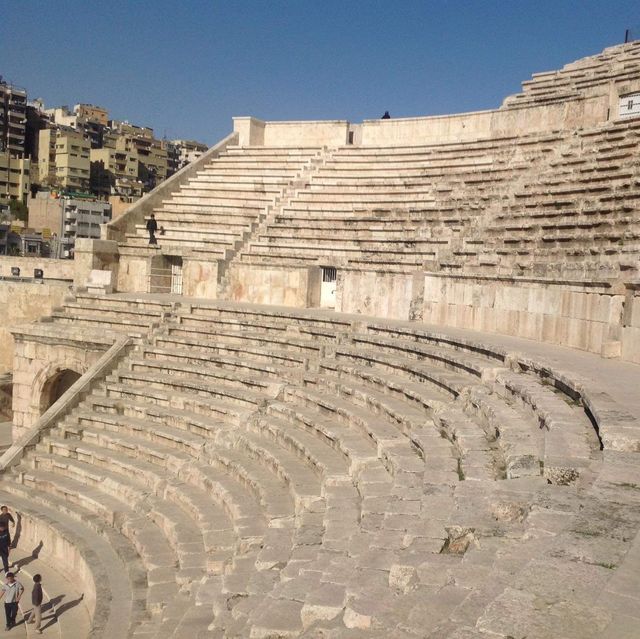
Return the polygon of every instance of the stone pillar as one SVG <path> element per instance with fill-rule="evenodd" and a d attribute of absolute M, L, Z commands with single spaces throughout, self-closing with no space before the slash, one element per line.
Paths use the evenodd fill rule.
<path fill-rule="evenodd" d="M 119 258 L 118 243 L 112 240 L 101 240 L 86 238 L 78 238 L 75 243 L 74 262 L 75 266 L 74 279 L 74 288 L 84 287 L 92 270 L 108 270 L 114 273 L 113 281 L 117 283 L 118 277 Z"/>
<path fill-rule="evenodd" d="M 238 144 L 241 146 L 264 146 L 264 140 L 265 122 L 253 117 L 233 117 L 234 127 L 234 132 L 239 135 Z"/>

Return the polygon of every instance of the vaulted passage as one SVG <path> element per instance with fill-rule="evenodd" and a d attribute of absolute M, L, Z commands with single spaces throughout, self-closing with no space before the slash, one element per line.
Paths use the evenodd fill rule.
<path fill-rule="evenodd" d="M 61 397 L 80 377 L 80 373 L 70 369 L 63 369 L 54 374 L 45 384 L 43 388 L 40 400 L 40 412 L 43 413 Z"/>

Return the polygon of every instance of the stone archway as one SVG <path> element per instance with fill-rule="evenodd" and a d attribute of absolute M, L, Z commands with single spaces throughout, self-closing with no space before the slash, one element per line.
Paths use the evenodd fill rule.
<path fill-rule="evenodd" d="M 57 371 L 45 381 L 40 394 L 39 406 L 41 415 L 70 388 L 82 375 L 76 371 L 68 368 L 55 370 Z"/>

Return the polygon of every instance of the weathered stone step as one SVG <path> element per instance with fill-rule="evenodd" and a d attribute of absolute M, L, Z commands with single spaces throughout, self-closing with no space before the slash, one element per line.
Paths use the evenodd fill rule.
<path fill-rule="evenodd" d="M 196 526 L 177 505 L 155 497 L 143 483 L 127 470 L 123 476 L 117 463 L 109 462 L 111 456 L 108 450 L 94 444 L 52 437 L 47 437 L 42 444 L 37 445 L 39 450 L 46 450 L 57 458 L 64 458 L 67 465 L 67 476 L 73 476 L 81 480 L 87 478 L 86 485 L 95 485 L 96 481 L 91 473 L 97 468 L 101 469 L 99 487 L 106 493 L 126 501 L 136 510 L 145 514 L 148 519 L 156 524 L 172 548 L 178 560 L 179 569 L 175 576 L 179 585 L 187 585 L 200 579 L 207 569 L 201 531 Z"/>
<path fill-rule="evenodd" d="M 155 390 L 172 395 L 179 393 L 189 395 L 203 395 L 210 398 L 215 397 L 238 404 L 246 408 L 250 408 L 264 403 L 267 396 L 249 388 L 196 380 L 187 378 L 181 379 L 166 375 L 146 373 L 128 372 L 120 370 L 107 378 L 107 389 L 110 394 L 116 393 L 118 388 L 119 393 L 128 396 L 142 393 L 135 391 L 144 387 L 147 395 Z"/>
<path fill-rule="evenodd" d="M 159 498 L 176 506 L 183 511 L 184 515 L 177 517 L 179 521 L 193 520 L 201 535 L 206 549 L 208 570 L 212 572 L 222 572 L 238 542 L 231 522 L 222 508 L 212 501 L 211 496 L 201 489 L 164 472 L 159 468 L 160 460 L 155 450 L 152 454 L 155 464 L 145 460 L 149 453 L 142 442 L 119 432 L 114 433 L 84 428 L 81 432 L 59 427 L 53 434 L 60 431 L 62 437 L 72 435 L 76 437 L 76 441 L 66 438 L 64 442 L 76 446 L 79 451 L 87 451 L 94 456 L 96 465 L 100 466 L 104 465 L 121 474 L 135 479 Z M 119 453 L 114 458 L 113 452 Z"/>

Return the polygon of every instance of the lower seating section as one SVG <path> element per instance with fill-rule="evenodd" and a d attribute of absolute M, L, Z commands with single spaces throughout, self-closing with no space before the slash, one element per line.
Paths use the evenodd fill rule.
<path fill-rule="evenodd" d="M 100 320 L 137 338 L 133 351 L 0 480 L 4 500 L 28 507 L 30 515 L 74 531 L 67 539 L 79 549 L 91 545 L 96 555 L 89 568 L 106 571 L 100 583 L 134 602 L 118 620 L 129 629 L 92 636 L 172 637 L 429 636 L 440 627 L 451 631 L 437 636 L 455 638 L 458 626 L 493 623 L 493 609 L 504 587 L 488 588 L 489 582 L 501 583 L 508 565 L 514 581 L 541 567 L 576 564 L 563 588 L 580 588 L 595 598 L 602 583 L 601 575 L 585 584 L 577 577 L 591 564 L 583 557 L 562 557 L 540 544 L 547 517 L 572 526 L 576 493 L 589 491 L 604 457 L 597 434 L 583 407 L 538 376 L 513 366 L 507 354 L 445 339 L 414 326 L 355 320 L 347 316 L 216 303 L 83 294 L 54 316 L 55 323 L 74 316 L 83 327 Z M 587 625 L 580 609 L 566 608 L 564 613 L 583 638 L 598 637 L 602 625 Z M 551 596 L 557 585 L 536 581 L 539 597 Z"/>

